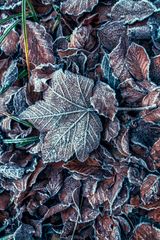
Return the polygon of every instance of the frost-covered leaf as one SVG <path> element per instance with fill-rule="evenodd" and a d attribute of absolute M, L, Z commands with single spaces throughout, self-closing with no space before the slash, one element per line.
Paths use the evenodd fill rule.
<path fill-rule="evenodd" d="M 130 74 L 127 67 L 126 62 L 126 44 L 124 40 L 124 39 L 121 38 L 118 44 L 112 51 L 109 55 L 109 59 L 110 65 L 112 69 L 114 76 L 115 76 L 121 81 L 123 81 L 127 79 L 128 78 L 130 78 Z"/>
<path fill-rule="evenodd" d="M 132 43 L 128 49 L 126 57 L 126 63 L 129 71 L 133 77 L 140 81 L 145 80 L 149 80 L 149 70 L 150 60 L 148 55 L 145 49 L 141 46 L 137 44 L 133 43 Z"/>
<path fill-rule="evenodd" d="M 109 56 L 106 52 L 105 55 L 103 57 L 101 65 L 103 72 L 104 76 L 107 80 L 107 82 L 111 88 L 116 89 L 119 83 L 119 81 L 114 75 L 113 77 L 111 66 L 110 68 L 109 60 Z"/>
<path fill-rule="evenodd" d="M 91 100 L 91 104 L 96 111 L 101 115 L 106 116 L 104 117 L 108 118 L 113 121 L 117 110 L 118 103 L 116 99 L 115 92 L 109 85 L 103 82 L 99 81 L 96 85 L 93 90 L 93 95 L 90 100 Z"/>
<path fill-rule="evenodd" d="M 53 74 L 52 81 L 52 86 L 48 88 L 44 95 L 44 100 L 36 102 L 36 104 L 31 106 L 19 116 L 22 117 L 20 118 L 29 120 L 34 126 L 42 132 L 48 131 L 47 135 L 45 136 L 44 143 L 42 147 L 42 155 L 44 162 L 59 161 L 66 161 L 75 153 L 77 157 L 80 161 L 84 161 L 88 157 L 89 153 L 98 147 L 100 139 L 100 133 L 102 129 L 101 121 L 90 104 L 90 97 L 92 96 L 93 80 L 85 77 L 74 74 L 68 71 L 63 72 L 62 70 L 58 70 Z"/>
<path fill-rule="evenodd" d="M 118 222 L 115 220 L 110 216 L 106 214 L 105 214 L 102 216 L 97 217 L 95 224 L 95 230 L 96 236 L 98 240 L 121 240 L 120 229 Z"/>
<path fill-rule="evenodd" d="M 106 120 L 104 130 L 104 135 L 103 137 L 105 141 L 109 142 L 113 139 L 116 138 L 119 132 L 120 128 L 120 123 L 118 119 L 118 118 L 115 117 L 114 121 L 108 120 Z"/>
<path fill-rule="evenodd" d="M 36 67 L 36 68 L 31 71 L 30 84 L 33 88 L 35 92 L 40 92 L 46 90 L 48 86 L 46 82 L 48 82 L 46 81 L 52 78 L 52 74 L 56 69 L 55 70 L 56 66 L 57 65 L 53 65 L 49 63 L 50 64 L 41 64 L 37 66 Z"/>
<path fill-rule="evenodd" d="M 46 64 L 50 63 L 53 64 L 54 62 L 54 58 L 52 46 L 53 44 L 51 35 L 47 33 L 45 28 L 41 25 L 35 22 L 27 21 L 27 36 L 28 40 L 29 56 L 28 55 L 31 66 L 33 68 L 38 65 L 42 64 Z M 24 51 L 24 39 L 23 34 L 20 39 L 20 44 L 23 51 Z"/>
<path fill-rule="evenodd" d="M 61 11 L 66 14 L 73 15 L 75 15 L 76 16 L 81 14 L 85 12 L 90 12 L 94 7 L 94 6 L 98 4 L 99 0 L 78 0 L 80 1 L 74 0 L 68 0 L 64 1 L 61 5 Z"/>
<path fill-rule="evenodd" d="M 14 238 L 17 239 L 30 240 L 34 239 L 32 238 L 33 234 L 33 233 L 35 233 L 35 231 L 33 227 L 33 226 L 26 224 L 23 223 L 16 231 L 14 234 Z"/>
<path fill-rule="evenodd" d="M 68 45 L 70 49 L 71 48 L 82 48 L 86 47 L 86 45 L 89 40 L 90 35 L 91 33 L 92 27 L 90 26 L 82 26 L 78 28 L 75 28 L 70 37 L 70 41 Z M 92 44 L 93 46 L 93 41 Z"/>
<path fill-rule="evenodd" d="M 126 26 L 124 25 L 124 21 L 115 21 L 111 22 L 108 22 L 103 25 L 98 29 L 98 33 L 100 40 L 101 44 L 108 50 L 113 50 L 118 44 L 121 37 L 125 37 L 126 35 Z"/>
<path fill-rule="evenodd" d="M 0 166 L 0 174 L 2 174 L 2 176 L 10 179 L 18 179 L 22 178 L 22 177 L 24 173 L 24 168 L 19 167 L 15 165 L 12 165 L 4 164 Z"/>
<path fill-rule="evenodd" d="M 1 50 L 7 55 L 11 55 L 16 53 L 18 45 L 19 39 L 19 35 L 13 28 L 11 31 L 6 37 L 3 41 L 1 45 Z"/>
<path fill-rule="evenodd" d="M 151 151 L 151 155 L 154 160 L 158 160 L 160 155 L 160 137 L 154 144 L 152 147 Z"/>
<path fill-rule="evenodd" d="M 151 240 L 149 239 L 159 240 L 160 238 L 160 229 L 157 228 L 152 225 L 154 224 L 148 223 L 143 223 L 143 222 L 138 225 L 137 226 L 134 230 L 133 236 L 129 239 L 134 240 Z"/>
<path fill-rule="evenodd" d="M 99 179 L 103 177 L 103 170 L 101 168 L 100 164 L 97 160 L 89 158 L 83 163 L 76 160 L 72 160 L 68 162 L 64 165 L 64 169 L 65 168 L 74 173 L 76 173 L 80 174 L 84 176 L 92 176 L 97 179 L 97 178 Z"/>
<path fill-rule="evenodd" d="M 160 191 L 159 188 L 160 182 L 160 178 L 158 176 L 151 174 L 147 176 L 144 180 L 141 186 L 140 193 L 141 191 L 141 198 L 144 204 L 147 204 L 152 203 L 157 200 L 159 200 L 160 196 L 159 198 Z"/>
<path fill-rule="evenodd" d="M 142 102 L 142 106 L 152 106 L 156 105 L 154 106 L 156 107 L 151 110 L 145 110 L 141 112 L 141 116 L 143 116 L 143 119 L 147 122 L 159 122 L 160 118 L 160 89 L 158 88 L 150 92 L 143 98 Z"/>
<path fill-rule="evenodd" d="M 2 93 L 6 91 L 17 79 L 18 77 L 18 73 L 17 62 L 15 61 L 11 61 L 7 69 L 5 71 L 5 68 L 3 64 L 3 59 L 2 61 L 2 68 L 0 70 L 2 71 L 1 73 L 2 75 L 0 79 L 1 84 L 0 93 Z M 0 64 L 1 66 L 1 62 Z"/>
<path fill-rule="evenodd" d="M 15 9 L 15 8 L 20 6 L 22 1 L 20 0 L 8 0 L 4 1 L 6 3 L 1 4 L 0 2 L 0 9 L 1 9 L 4 10 L 2 9 L 7 10 L 11 10 Z"/>
<path fill-rule="evenodd" d="M 74 193 L 78 191 L 79 191 L 79 189 L 81 185 L 80 181 L 78 180 L 77 180 L 71 176 L 70 176 L 66 178 L 63 185 L 63 188 L 59 194 L 59 198 L 61 202 L 65 204 L 69 204 L 73 203 L 74 199 Z"/>
<path fill-rule="evenodd" d="M 111 13 L 112 18 L 115 20 L 125 20 L 125 23 L 132 24 L 137 21 L 141 21 L 153 14 L 156 9 L 156 8 L 150 1 L 144 0 L 135 0 L 137 1 L 131 0 L 128 1 L 124 0 L 119 0 L 113 7 Z"/>
<path fill-rule="evenodd" d="M 160 55 L 158 55 L 156 56 L 151 58 L 150 71 L 150 76 L 153 82 L 154 80 L 155 84 L 156 82 L 158 86 L 159 83 L 160 69 L 159 65 L 160 67 Z"/>

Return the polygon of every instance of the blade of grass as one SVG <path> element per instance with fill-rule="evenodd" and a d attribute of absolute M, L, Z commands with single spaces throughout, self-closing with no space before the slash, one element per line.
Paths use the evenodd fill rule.
<path fill-rule="evenodd" d="M 3 34 L 0 38 L 0 44 L 2 44 L 2 43 L 6 37 L 11 31 L 13 28 L 14 30 L 14 28 L 20 21 L 20 19 L 17 20 L 5 30 Z"/>
<path fill-rule="evenodd" d="M 17 117 L 9 115 L 9 116 L 12 120 L 16 120 L 15 121 L 20 123 L 27 127 L 33 127 L 33 125 L 27 121 L 26 120 L 22 120 Z"/>
<path fill-rule="evenodd" d="M 27 0 L 27 3 L 33 15 L 33 17 L 34 21 L 38 22 L 39 21 L 35 10 L 33 6 L 30 1 L 31 0 Z"/>
<path fill-rule="evenodd" d="M 17 117 L 11 115 L 6 112 L 0 112 L 0 114 L 8 117 L 15 121 L 20 123 L 27 127 L 33 127 L 33 125 L 27 121 L 26 120 L 22 120 Z"/>
<path fill-rule="evenodd" d="M 0 25 L 4 24 L 10 21 L 10 20 L 14 20 L 16 18 L 21 18 L 22 17 L 22 13 L 17 13 L 19 14 L 15 14 L 10 16 L 3 19 L 0 19 Z M 27 18 L 33 17 L 33 14 L 31 13 L 27 13 Z"/>
<path fill-rule="evenodd" d="M 20 73 L 19 71 L 18 78 L 19 79 L 21 79 L 27 76 L 28 74 L 27 70 L 25 69 L 23 69 Z"/>
<path fill-rule="evenodd" d="M 28 79 L 30 76 L 30 69 L 29 58 L 28 54 L 29 56 L 28 42 L 27 33 L 26 18 L 26 6 L 27 0 L 22 0 L 22 29 L 24 37 L 24 42 L 25 54 L 26 62 L 28 73 Z"/>
<path fill-rule="evenodd" d="M 15 18 L 20 17 L 21 17 L 22 14 L 20 13 L 16 14 L 10 16 L 3 19 L 0 19 L 0 25 L 5 23 Z"/>
<path fill-rule="evenodd" d="M 39 140 L 39 137 L 38 136 L 34 136 L 34 137 L 19 138 L 15 139 L 3 139 L 3 143 L 8 144 L 28 144 L 33 143 Z"/>

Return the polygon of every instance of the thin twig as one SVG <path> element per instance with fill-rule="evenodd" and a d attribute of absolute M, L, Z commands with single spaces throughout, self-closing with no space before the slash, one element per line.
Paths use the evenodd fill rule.
<path fill-rule="evenodd" d="M 158 107 L 157 106 L 156 104 L 153 105 L 141 107 L 132 107 L 134 108 L 130 107 L 118 107 L 118 111 L 139 111 L 148 110 L 152 110 Z"/>

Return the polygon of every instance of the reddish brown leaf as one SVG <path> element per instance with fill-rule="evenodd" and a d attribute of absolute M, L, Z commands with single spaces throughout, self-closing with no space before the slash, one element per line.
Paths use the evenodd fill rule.
<path fill-rule="evenodd" d="M 47 80 L 48 80 L 52 78 L 52 75 L 55 70 L 53 65 L 49 63 L 50 64 L 41 64 L 35 67 L 36 68 L 32 70 L 30 80 L 29 78 L 30 84 L 33 88 L 34 91 L 36 92 L 40 92 L 46 90 L 48 87 L 47 82 L 46 84 Z"/>
<path fill-rule="evenodd" d="M 160 152 L 160 137 L 153 145 L 151 151 L 151 155 L 154 160 L 159 160 Z"/>
<path fill-rule="evenodd" d="M 54 63 L 54 59 L 52 45 L 52 37 L 48 34 L 43 26 L 38 24 L 39 23 L 34 23 L 30 21 L 27 21 L 27 34 L 28 40 L 29 56 L 29 60 L 32 69 L 41 64 L 46 64 L 50 63 L 52 64 Z M 24 47 L 23 34 L 20 39 L 20 44 L 22 49 L 24 49 Z"/>
<path fill-rule="evenodd" d="M 121 37 L 125 37 L 126 35 L 126 26 L 124 25 L 124 21 L 114 21 L 112 22 L 108 22 L 103 25 L 102 26 L 99 30 L 98 32 L 100 39 L 102 45 L 109 50 L 113 50 L 118 44 Z"/>
<path fill-rule="evenodd" d="M 99 240 L 110 240 L 121 239 L 120 234 L 120 229 L 116 220 L 115 220 L 111 217 L 106 214 L 103 217 L 99 216 L 96 220 L 95 227 L 96 231 L 96 235 Z"/>
<path fill-rule="evenodd" d="M 141 21 L 150 16 L 155 11 L 156 7 L 146 0 L 140 0 L 136 1 L 132 0 L 126 2 L 125 0 L 119 0 L 113 7 L 111 13 L 111 15 L 114 20 L 120 19 L 125 20 L 125 23 L 133 24 L 136 21 Z"/>
<path fill-rule="evenodd" d="M 11 198 L 10 200 L 11 197 L 9 193 L 10 192 L 5 191 L 4 192 L 0 194 L 0 210 L 3 211 L 6 209 L 7 209 L 7 208 L 9 205 Z"/>
<path fill-rule="evenodd" d="M 120 123 L 118 119 L 118 118 L 115 117 L 113 121 L 109 120 L 106 120 L 105 124 L 104 133 L 104 140 L 108 142 L 109 142 L 113 139 L 116 138 L 119 132 L 120 128 Z"/>
<path fill-rule="evenodd" d="M 160 180 L 158 176 L 154 175 L 151 175 L 151 174 L 147 176 L 144 180 L 141 186 L 141 198 L 144 204 L 148 204 L 153 202 L 159 199 L 159 195 L 160 193 L 159 188 Z"/>
<path fill-rule="evenodd" d="M 158 122 L 160 119 L 160 91 L 158 88 L 150 92 L 143 98 L 142 102 L 142 106 L 146 107 L 147 106 L 155 106 L 155 110 L 153 107 L 153 110 L 146 110 L 142 112 L 141 111 L 141 116 L 145 116 L 142 118 L 147 122 Z M 157 105 L 157 109 L 156 107 Z"/>
<path fill-rule="evenodd" d="M 11 55 L 16 53 L 18 45 L 19 39 L 19 34 L 14 30 L 12 30 L 6 37 L 3 42 L 1 46 L 2 51 L 7 55 Z"/>
<path fill-rule="evenodd" d="M 151 58 L 150 72 L 150 76 L 152 80 L 153 81 L 157 83 L 158 85 L 160 73 L 160 67 L 159 69 L 160 63 L 160 55 L 158 55 L 156 56 Z"/>
<path fill-rule="evenodd" d="M 122 129 L 121 127 L 121 129 L 118 136 L 116 136 L 118 137 L 114 139 L 115 144 L 117 149 L 122 156 L 127 157 L 129 154 L 130 153 L 129 148 L 129 144 L 128 140 L 129 142 L 128 133 L 128 129 L 127 129 L 123 127 Z"/>
<path fill-rule="evenodd" d="M 109 61 L 114 74 L 120 81 L 123 81 L 131 77 L 130 72 L 129 74 L 128 69 L 126 63 L 126 44 L 123 38 L 121 38 L 118 45 L 117 45 L 109 55 Z"/>
<path fill-rule="evenodd" d="M 131 240 L 151 240 L 149 239 L 159 240 L 160 238 L 160 231 L 159 229 L 154 227 L 152 224 L 146 223 L 141 223 L 135 228 L 132 238 L 131 236 Z"/>
<path fill-rule="evenodd" d="M 82 0 L 78 1 L 74 0 L 67 0 L 61 4 L 61 11 L 64 13 L 66 13 L 70 15 L 74 15 L 76 16 L 82 14 L 83 12 L 87 12 L 91 11 L 94 7 L 94 6 L 98 4 L 98 0 L 91 0 L 93 1 L 87 0 Z"/>
<path fill-rule="evenodd" d="M 100 164 L 99 162 L 93 159 L 89 158 L 83 163 L 82 163 L 77 160 L 72 160 L 65 164 L 64 163 L 64 167 L 68 169 L 69 171 L 74 172 L 81 174 L 85 176 L 92 176 L 97 178 L 102 177 L 102 173 L 103 174 L 101 169 Z"/>
<path fill-rule="evenodd" d="M 112 121 L 114 120 L 115 115 L 117 111 L 118 102 L 117 102 L 114 90 L 108 85 L 106 83 L 99 81 L 96 85 L 93 90 L 93 96 L 90 98 L 91 104 L 94 108 L 99 114 L 104 116 Z"/>
<path fill-rule="evenodd" d="M 68 45 L 69 48 L 73 48 L 84 49 L 82 48 L 89 50 L 90 50 L 90 44 L 93 49 L 94 40 L 92 36 L 91 37 L 92 27 L 90 25 L 88 26 L 81 26 L 77 28 L 75 28 L 70 37 L 70 41 Z"/>
<path fill-rule="evenodd" d="M 140 81 L 145 80 L 149 80 L 149 69 L 150 61 L 147 53 L 145 49 L 141 46 L 137 44 L 133 43 L 132 43 L 128 49 L 126 57 L 126 64 L 131 75 L 135 78 Z"/>

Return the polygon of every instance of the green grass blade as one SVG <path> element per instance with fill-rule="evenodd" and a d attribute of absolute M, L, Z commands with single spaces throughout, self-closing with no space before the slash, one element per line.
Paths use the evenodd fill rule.
<path fill-rule="evenodd" d="M 22 17 L 22 13 L 17 13 L 19 14 L 15 14 L 10 16 L 3 19 L 0 19 L 0 25 L 4 24 L 10 21 L 15 19 L 16 18 L 21 18 Z M 33 14 L 31 13 L 27 13 L 27 18 L 33 17 Z"/>
<path fill-rule="evenodd" d="M 22 124 L 27 127 L 33 127 L 33 125 L 27 121 L 26 120 L 22 120 L 17 117 L 9 115 L 10 118 L 15 121 Z"/>
<path fill-rule="evenodd" d="M 39 137 L 37 136 L 35 136 L 33 137 L 20 138 L 14 139 L 3 139 L 3 143 L 8 144 L 24 144 L 29 145 L 27 144 L 33 143 L 39 140 Z"/>
<path fill-rule="evenodd" d="M 17 20 L 5 30 L 3 34 L 0 38 L 0 44 L 2 44 L 2 43 L 6 37 L 11 31 L 13 28 L 14 30 L 14 28 L 20 21 L 20 19 Z"/>
<path fill-rule="evenodd" d="M 28 42 L 27 33 L 26 18 L 26 6 L 27 0 L 22 0 L 22 29 L 24 37 L 24 42 L 25 54 L 26 62 L 28 73 L 28 78 L 30 75 L 30 69 L 29 58 L 28 53 L 29 55 Z"/>
<path fill-rule="evenodd" d="M 27 0 L 27 3 L 33 15 L 33 17 L 34 21 L 38 22 L 39 21 L 35 10 L 33 6 L 30 1 L 31 0 Z"/>
<path fill-rule="evenodd" d="M 3 24 L 7 23 L 9 21 L 15 19 L 13 18 L 21 17 L 22 14 L 20 13 L 16 14 L 15 14 L 5 18 L 4 19 L 0 19 L 0 25 Z"/>
<path fill-rule="evenodd" d="M 33 127 L 33 125 L 27 121 L 25 120 L 23 120 L 15 116 L 13 116 L 9 114 L 6 112 L 0 112 L 0 114 L 6 116 L 15 121 L 22 124 L 27 127 Z"/>
<path fill-rule="evenodd" d="M 25 69 L 23 69 L 20 73 L 19 71 L 18 78 L 19 79 L 21 79 L 27 76 L 28 74 L 27 70 Z"/>

